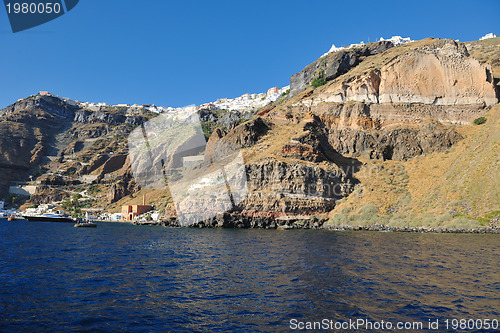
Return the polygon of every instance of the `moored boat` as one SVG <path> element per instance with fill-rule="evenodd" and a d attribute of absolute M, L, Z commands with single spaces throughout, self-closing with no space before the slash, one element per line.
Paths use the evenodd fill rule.
<path fill-rule="evenodd" d="M 70 222 L 72 223 L 76 221 L 72 218 L 72 217 L 65 214 L 57 213 L 43 213 L 45 214 L 35 215 L 23 215 L 23 219 L 24 218 L 29 221 L 34 222 Z"/>
<path fill-rule="evenodd" d="M 97 224 L 92 222 L 78 222 L 73 226 L 75 227 L 79 227 L 92 228 L 96 228 L 97 226 Z"/>

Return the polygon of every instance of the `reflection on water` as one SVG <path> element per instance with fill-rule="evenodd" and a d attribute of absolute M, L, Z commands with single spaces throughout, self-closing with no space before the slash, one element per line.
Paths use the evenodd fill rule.
<path fill-rule="evenodd" d="M 362 232 L 239 230 L 172 229 L 103 223 L 96 229 L 76 229 L 67 224 L 0 221 L 0 331 L 90 331 L 94 332 L 131 331 L 242 331 L 289 331 L 289 321 L 293 318 L 304 321 L 327 319 L 338 320 L 358 319 L 400 321 L 457 318 L 498 318 L 500 308 L 499 239 L 497 235 L 408 234 Z"/>

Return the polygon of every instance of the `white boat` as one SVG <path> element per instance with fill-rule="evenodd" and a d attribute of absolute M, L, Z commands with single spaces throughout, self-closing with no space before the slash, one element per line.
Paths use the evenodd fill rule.
<path fill-rule="evenodd" d="M 29 221 L 36 222 L 75 222 L 75 221 L 72 217 L 62 213 L 56 212 L 58 213 L 45 213 L 38 215 L 23 215 L 23 219 L 24 218 Z"/>
<path fill-rule="evenodd" d="M 97 224 L 89 221 L 85 222 L 77 222 L 74 226 L 75 228 L 78 227 L 92 228 L 96 228 L 97 226 Z"/>
<path fill-rule="evenodd" d="M 85 216 L 85 218 L 82 222 L 82 219 L 77 219 L 77 223 L 73 226 L 75 227 L 78 227 L 93 228 L 97 227 L 97 224 L 91 221 L 90 221 L 88 213 L 88 211 Z"/>

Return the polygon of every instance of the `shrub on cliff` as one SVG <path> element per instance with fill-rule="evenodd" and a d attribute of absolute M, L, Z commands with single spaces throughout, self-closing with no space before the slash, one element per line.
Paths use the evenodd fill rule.
<path fill-rule="evenodd" d="M 325 84 L 327 82 L 322 78 L 318 78 L 316 79 L 311 82 L 311 86 L 315 87 L 319 87 Z"/>
<path fill-rule="evenodd" d="M 449 229 L 474 229 L 481 228 L 482 226 L 480 222 L 473 218 L 468 216 L 459 216 L 446 223 L 443 226 Z"/>
<path fill-rule="evenodd" d="M 480 125 L 486 123 L 487 119 L 484 117 L 480 117 L 476 119 L 473 122 L 474 125 Z"/>
<path fill-rule="evenodd" d="M 331 225 L 338 226 L 366 226 L 378 224 L 383 224 L 383 222 L 378 215 L 378 207 L 371 205 L 364 205 L 358 212 L 358 214 L 350 214 L 345 210 L 340 214 L 336 214 L 330 222 Z"/>

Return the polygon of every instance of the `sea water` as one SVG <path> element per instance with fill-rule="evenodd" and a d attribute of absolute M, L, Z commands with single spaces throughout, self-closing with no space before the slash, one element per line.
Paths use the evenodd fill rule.
<path fill-rule="evenodd" d="M 437 234 L 288 230 L 196 229 L 152 227 L 142 227 L 119 223 L 98 223 L 97 229 L 73 228 L 73 224 L 0 220 L 0 332 L 123 332 L 284 332 L 318 323 L 338 325 L 352 321 L 403 323 L 421 322 L 425 329 L 430 322 L 439 321 L 439 331 L 456 331 L 443 325 L 447 319 L 499 319 L 500 303 L 500 236 L 475 234 Z M 346 326 L 342 331 L 356 331 Z"/>

